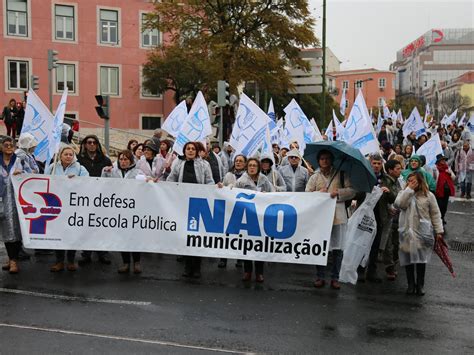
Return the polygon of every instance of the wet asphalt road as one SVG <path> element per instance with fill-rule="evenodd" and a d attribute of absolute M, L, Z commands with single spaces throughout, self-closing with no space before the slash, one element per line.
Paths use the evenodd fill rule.
<path fill-rule="evenodd" d="M 226 270 L 218 270 L 216 260 L 204 260 L 202 280 L 186 281 L 181 278 L 182 266 L 173 255 L 146 255 L 142 263 L 144 270 L 142 276 L 116 274 L 121 257 L 113 253 L 113 265 L 105 266 L 95 263 L 73 273 L 67 272 L 53 274 L 48 271 L 54 256 L 40 256 L 21 263 L 21 273 L 15 276 L 3 272 L 0 276 L 0 354 L 39 353 L 43 354 L 84 353 L 147 353 L 190 354 L 230 352 L 273 353 L 467 353 L 474 353 L 474 253 L 451 250 L 457 276 L 454 280 L 435 254 L 427 268 L 426 297 L 406 296 L 404 274 L 395 282 L 385 281 L 381 284 L 344 285 L 340 291 L 313 288 L 314 267 L 282 264 L 266 264 L 264 285 L 244 284 L 240 281 L 241 273 L 230 260 Z M 474 202 L 458 202 L 451 204 L 447 219 L 448 242 L 474 242 Z M 3 260 L 6 252 L 2 247 L 0 256 Z"/>

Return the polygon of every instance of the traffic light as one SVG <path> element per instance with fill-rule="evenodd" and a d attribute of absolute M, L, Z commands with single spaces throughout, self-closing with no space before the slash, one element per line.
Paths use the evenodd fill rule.
<path fill-rule="evenodd" d="M 96 95 L 95 98 L 98 104 L 99 105 L 95 107 L 97 113 L 100 118 L 105 119 L 109 119 L 109 96 L 105 95 Z"/>
<path fill-rule="evenodd" d="M 35 75 L 31 75 L 30 82 L 30 86 L 34 91 L 39 90 L 39 77 Z"/>
<path fill-rule="evenodd" d="M 230 93 L 229 84 L 227 81 L 223 80 L 219 80 L 217 84 L 217 100 L 218 106 L 223 107 L 224 107 L 230 104 Z"/>
<path fill-rule="evenodd" d="M 59 52 L 51 49 L 48 49 L 48 70 L 51 70 L 58 67 L 58 63 L 59 59 L 57 57 L 58 53 Z"/>

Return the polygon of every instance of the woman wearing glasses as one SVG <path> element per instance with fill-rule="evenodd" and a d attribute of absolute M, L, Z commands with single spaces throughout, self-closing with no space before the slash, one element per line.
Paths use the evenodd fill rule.
<path fill-rule="evenodd" d="M 13 188 L 10 178 L 11 175 L 16 175 L 22 172 L 22 167 L 20 161 L 15 154 L 15 143 L 12 138 L 8 137 L 3 140 L 1 147 L 0 160 L 0 239 L 4 241 L 9 260 L 2 267 L 3 270 L 8 271 L 12 274 L 18 273 L 18 256 L 21 249 L 21 236 L 20 227 L 18 221 L 18 215 L 15 203 Z"/>
<path fill-rule="evenodd" d="M 247 162 L 246 172 L 238 180 L 235 187 L 254 191 L 265 192 L 273 192 L 274 190 L 272 185 L 265 175 L 261 174 L 261 168 L 260 161 L 255 158 L 250 158 Z M 263 271 L 264 267 L 264 263 L 261 261 L 257 261 L 253 262 L 245 259 L 244 264 L 244 275 L 242 279 L 244 281 L 250 281 L 253 269 L 253 264 L 255 264 L 256 281 L 260 283 L 264 281 Z"/>

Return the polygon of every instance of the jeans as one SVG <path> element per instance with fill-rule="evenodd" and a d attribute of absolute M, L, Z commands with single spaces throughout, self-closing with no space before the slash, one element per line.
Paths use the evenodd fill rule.
<path fill-rule="evenodd" d="M 472 179 L 473 173 L 472 171 L 468 171 L 464 180 L 460 183 L 461 187 L 461 193 L 469 196 L 471 195 Z"/>
<path fill-rule="evenodd" d="M 141 257 L 141 253 L 139 252 L 123 252 L 121 253 L 122 259 L 124 264 L 130 264 L 131 258 L 132 256 L 133 258 L 134 264 L 140 262 Z"/>
<path fill-rule="evenodd" d="M 332 258 L 331 279 L 334 280 L 338 280 L 343 256 L 343 251 L 341 250 L 332 250 Z M 316 272 L 318 280 L 319 279 L 325 280 L 325 276 L 326 266 L 321 265 L 317 265 L 316 268 L 317 272 Z"/>
<path fill-rule="evenodd" d="M 56 258 L 56 262 L 59 263 L 64 262 L 65 254 L 67 257 L 67 262 L 70 263 L 74 263 L 75 255 L 76 251 L 74 250 L 68 250 L 67 252 L 64 250 L 56 250 L 55 252 Z"/>
<path fill-rule="evenodd" d="M 264 266 L 264 262 L 260 261 L 251 261 L 245 260 L 244 263 L 244 272 L 252 273 L 253 269 L 253 262 L 255 265 L 255 271 L 256 275 L 263 275 Z"/>
<path fill-rule="evenodd" d="M 16 261 L 18 260 L 18 256 L 21 249 L 22 245 L 21 241 L 17 241 L 13 242 L 8 242 L 4 243 L 6 248 L 9 259 L 12 260 Z"/>

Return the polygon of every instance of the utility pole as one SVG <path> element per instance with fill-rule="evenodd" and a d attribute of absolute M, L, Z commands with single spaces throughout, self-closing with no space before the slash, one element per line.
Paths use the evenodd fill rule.
<path fill-rule="evenodd" d="M 322 60 L 323 58 L 322 71 L 322 95 L 321 118 L 321 122 L 324 122 L 325 116 L 326 96 L 326 0 L 323 0 L 323 26 L 322 33 L 323 39 L 322 45 L 323 55 Z"/>
<path fill-rule="evenodd" d="M 52 73 L 53 69 L 57 68 L 58 66 L 58 61 L 59 61 L 57 57 L 58 53 L 59 52 L 51 49 L 48 49 L 48 78 L 49 100 L 49 109 L 52 113 L 53 99 L 53 92 Z"/>

